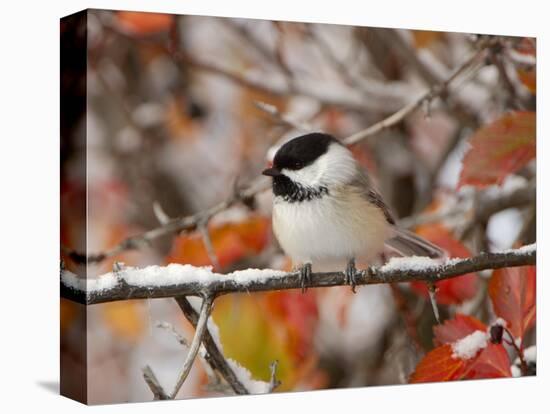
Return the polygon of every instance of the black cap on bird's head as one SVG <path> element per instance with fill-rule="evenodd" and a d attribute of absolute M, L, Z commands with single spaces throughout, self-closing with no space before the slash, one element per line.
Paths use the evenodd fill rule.
<path fill-rule="evenodd" d="M 320 133 L 310 133 L 293 139 L 282 145 L 275 155 L 272 167 L 265 170 L 261 174 L 274 177 L 281 175 L 281 170 L 285 169 L 290 170 L 299 170 L 304 167 L 311 164 L 318 158 L 326 153 L 331 143 L 339 143 L 335 138 L 328 134 Z"/>

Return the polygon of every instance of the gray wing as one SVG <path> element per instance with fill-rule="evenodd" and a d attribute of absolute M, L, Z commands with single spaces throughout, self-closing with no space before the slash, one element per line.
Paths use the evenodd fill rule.
<path fill-rule="evenodd" d="M 392 227 L 393 233 L 392 237 L 385 241 L 386 246 L 397 253 L 402 256 L 427 256 L 433 258 L 441 258 L 446 256 L 446 252 L 437 246 L 414 233 L 398 227 L 389 207 L 387 206 L 382 197 L 372 186 L 368 177 L 360 172 L 356 181 L 351 185 L 358 188 L 364 198 L 381 209 L 387 221 Z"/>
<path fill-rule="evenodd" d="M 392 225 L 395 225 L 395 220 L 391 211 L 384 201 L 382 197 L 373 187 L 370 182 L 370 178 L 360 171 L 356 179 L 351 185 L 356 188 L 365 199 L 369 202 L 375 205 L 381 209 L 387 222 Z"/>

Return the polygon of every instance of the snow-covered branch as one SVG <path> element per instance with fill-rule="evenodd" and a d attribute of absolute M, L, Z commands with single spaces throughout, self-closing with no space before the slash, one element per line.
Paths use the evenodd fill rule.
<path fill-rule="evenodd" d="M 150 266 L 143 268 L 123 268 L 94 279 L 83 279 L 66 270 L 61 271 L 61 292 L 63 297 L 83 303 L 92 304 L 132 299 L 196 296 L 217 296 L 230 293 L 267 291 L 300 288 L 300 272 L 286 272 L 268 269 L 248 269 L 226 274 L 213 273 L 210 267 L 196 267 L 189 265 L 171 264 L 166 266 Z M 393 258 L 383 266 L 370 268 L 358 271 L 357 285 L 422 281 L 431 283 L 468 273 L 489 269 L 529 265 L 536 264 L 536 243 L 521 248 L 492 253 L 482 253 L 474 257 L 440 260 L 423 257 Z M 310 287 L 345 286 L 346 277 L 343 271 L 312 273 Z"/>

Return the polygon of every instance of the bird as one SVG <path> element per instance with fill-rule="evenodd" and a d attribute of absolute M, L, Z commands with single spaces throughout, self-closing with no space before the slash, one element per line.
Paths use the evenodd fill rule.
<path fill-rule="evenodd" d="M 273 232 L 283 250 L 299 270 L 302 293 L 311 282 L 312 263 L 331 261 L 346 261 L 345 280 L 355 294 L 358 273 L 355 265 L 356 257 L 372 259 L 384 251 L 385 246 L 402 256 L 426 256 L 432 258 L 445 257 L 445 251 L 421 237 L 398 226 L 394 217 L 381 195 L 374 187 L 368 173 L 362 169 L 349 149 L 332 135 L 320 132 L 313 132 L 294 138 L 282 145 L 275 153 L 271 166 L 261 173 L 272 178 L 273 203 L 272 218 Z"/>

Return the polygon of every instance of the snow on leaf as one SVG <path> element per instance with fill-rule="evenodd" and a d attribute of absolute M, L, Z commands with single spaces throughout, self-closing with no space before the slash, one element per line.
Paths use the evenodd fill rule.
<path fill-rule="evenodd" d="M 474 330 L 476 331 L 451 343 L 447 343 L 437 347 L 424 356 L 409 379 L 411 383 L 443 381 L 449 381 L 465 379 L 492 378 L 511 377 L 510 361 L 506 350 L 502 344 L 494 344 L 490 342 L 487 331 Z"/>
<path fill-rule="evenodd" d="M 440 325 L 436 325 L 433 327 L 434 335 L 434 342 L 436 345 L 440 345 L 454 342 L 476 331 L 480 331 L 484 332 L 487 330 L 487 326 L 477 319 L 471 316 L 461 314 L 457 314 L 453 319 L 446 320 L 444 324 Z"/>
<path fill-rule="evenodd" d="M 468 360 L 474 357 L 479 351 L 483 349 L 488 345 L 490 337 L 488 333 L 483 331 L 476 330 L 468 335 L 452 343 L 451 345 L 453 352 L 452 356 L 459 359 Z"/>
<path fill-rule="evenodd" d="M 536 114 L 532 112 L 522 112 L 518 111 L 506 114 L 492 123 L 484 126 L 475 132 L 469 141 L 471 147 L 464 157 L 463 166 L 458 187 L 469 184 L 479 187 L 483 187 L 493 184 L 501 184 L 508 174 L 518 171 L 536 156 Z"/>
<path fill-rule="evenodd" d="M 489 293 L 496 314 L 508 322 L 507 327 L 516 338 L 520 338 L 535 324 L 536 308 L 536 266 L 519 267 L 499 269 L 494 271 L 489 282 Z"/>

